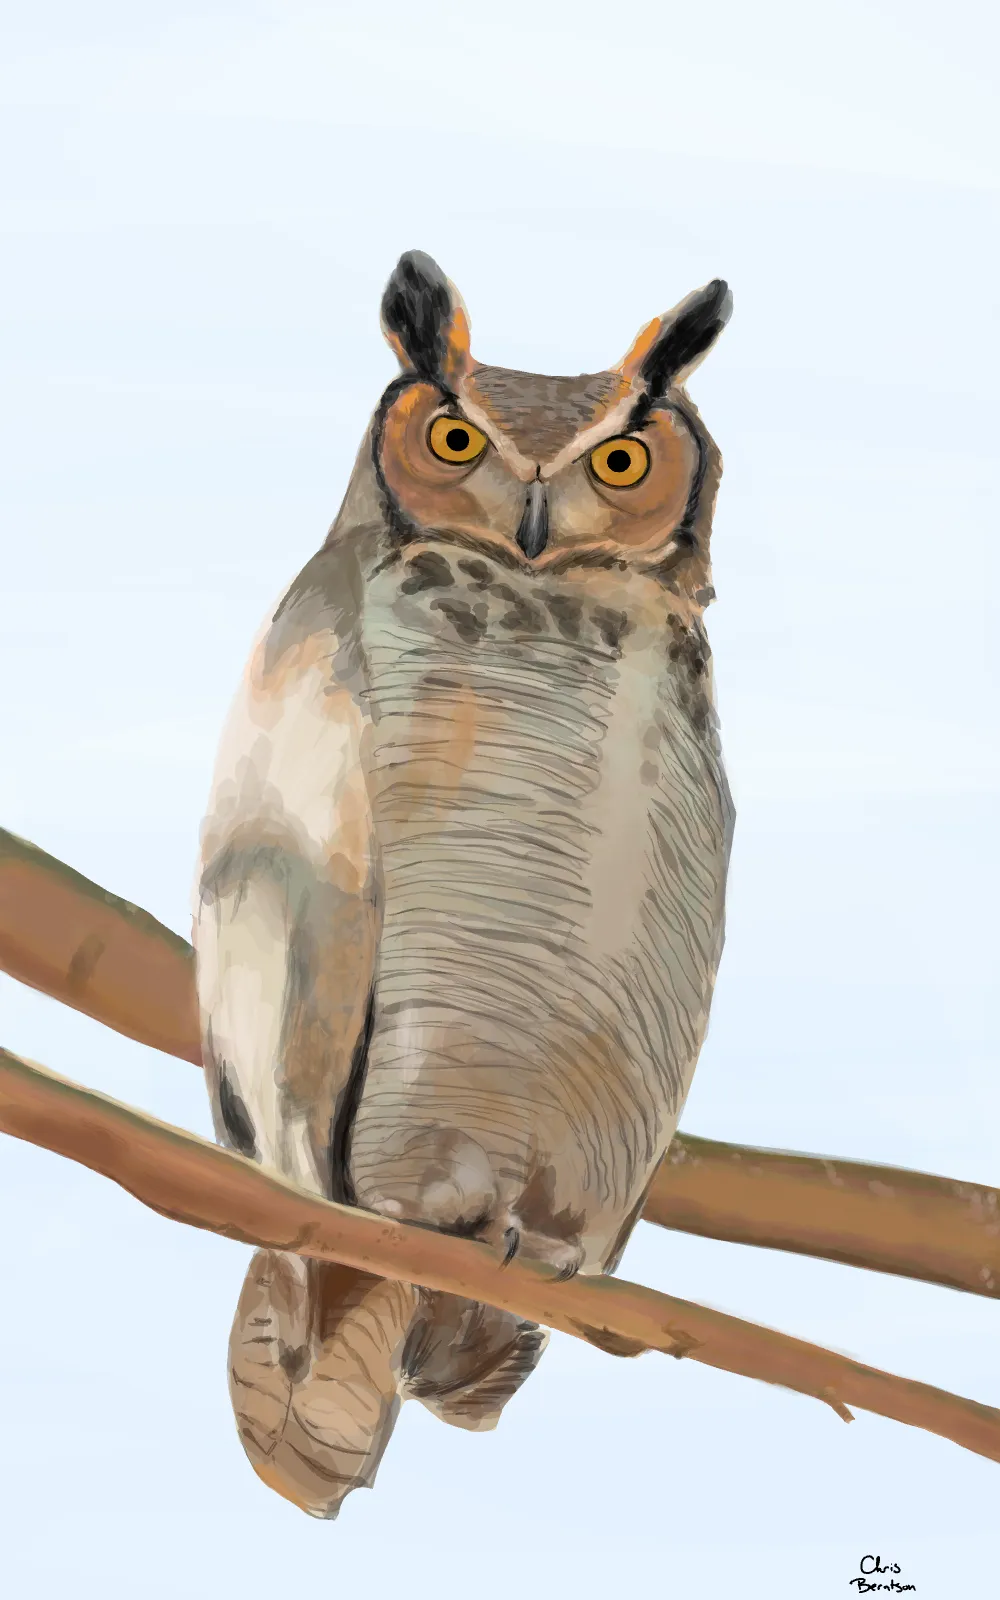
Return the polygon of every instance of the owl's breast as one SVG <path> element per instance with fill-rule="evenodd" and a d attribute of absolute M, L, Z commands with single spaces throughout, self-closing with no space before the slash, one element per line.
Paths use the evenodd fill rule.
<path fill-rule="evenodd" d="M 362 1168 L 392 1124 L 434 1116 L 463 1129 L 486 1127 L 493 1161 L 527 1181 L 533 1162 L 559 1148 L 575 1174 L 574 1201 L 617 1213 L 648 1174 L 672 1134 L 702 1040 L 721 942 L 729 819 L 704 660 L 666 604 L 651 605 L 649 580 L 609 582 L 606 573 L 573 573 L 557 578 L 505 570 L 487 559 L 440 547 L 421 550 L 381 572 L 367 591 L 363 632 L 370 714 L 366 760 L 383 900 L 373 1029 L 352 1157 Z"/>

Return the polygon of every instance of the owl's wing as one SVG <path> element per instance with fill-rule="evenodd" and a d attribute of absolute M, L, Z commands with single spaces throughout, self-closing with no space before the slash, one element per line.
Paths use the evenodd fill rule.
<path fill-rule="evenodd" d="M 376 945 L 374 836 L 360 756 L 363 721 L 359 697 L 336 667 L 342 648 L 313 591 L 310 605 L 286 607 L 256 652 L 223 740 L 204 840 L 194 926 L 206 1070 L 219 1140 L 325 1197 L 347 1199 L 344 1139 L 352 1110 L 352 1076 L 362 1069 Z M 348 1490 L 371 1482 L 398 1412 L 401 1352 L 413 1306 L 412 1289 L 274 1252 L 259 1252 L 251 1264 L 230 1339 L 230 1389 L 242 1442 L 255 1469 L 268 1485 L 316 1516 L 335 1516 Z"/>
<path fill-rule="evenodd" d="M 194 931 L 205 1063 L 219 1140 L 322 1195 L 343 1198 L 335 1131 L 363 1039 L 372 986 L 376 937 L 372 820 L 361 762 L 362 715 L 357 694 L 332 676 L 337 640 L 326 628 L 299 637 L 285 620 L 277 646 L 271 632 L 257 649 L 223 738 L 203 844 Z"/>

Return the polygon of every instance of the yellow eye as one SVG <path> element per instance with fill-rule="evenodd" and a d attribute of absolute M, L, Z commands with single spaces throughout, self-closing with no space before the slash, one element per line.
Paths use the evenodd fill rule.
<path fill-rule="evenodd" d="M 456 464 L 468 464 L 477 459 L 486 447 L 487 440 L 484 434 L 464 419 L 440 415 L 431 425 L 428 438 L 431 451 L 439 460 Z"/>
<path fill-rule="evenodd" d="M 596 478 L 603 484 L 615 487 L 630 487 L 641 481 L 647 474 L 650 464 L 649 451 L 643 442 L 634 438 L 620 437 L 606 441 L 594 449 L 589 458 L 590 468 Z"/>

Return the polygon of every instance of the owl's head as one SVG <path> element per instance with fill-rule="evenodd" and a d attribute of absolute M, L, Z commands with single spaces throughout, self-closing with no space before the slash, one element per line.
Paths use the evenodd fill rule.
<path fill-rule="evenodd" d="M 459 543 L 534 572 L 610 563 L 651 572 L 698 604 L 709 598 L 708 542 L 721 464 L 718 452 L 681 385 L 715 342 L 731 312 L 731 296 L 725 281 L 714 280 L 642 328 L 622 362 L 606 371 L 577 377 L 548 377 L 481 364 L 471 356 L 468 314 L 457 291 L 431 258 L 417 251 L 402 255 L 383 294 L 381 325 L 403 369 L 384 394 L 373 423 L 372 461 L 389 526 L 399 536 Z"/>

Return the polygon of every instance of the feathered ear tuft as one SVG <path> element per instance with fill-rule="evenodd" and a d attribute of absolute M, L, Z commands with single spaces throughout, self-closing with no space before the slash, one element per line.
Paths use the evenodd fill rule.
<path fill-rule="evenodd" d="M 401 256 L 389 280 L 382 300 L 381 317 L 383 332 L 405 371 L 411 371 L 424 380 L 454 390 L 474 364 L 471 358 L 469 324 L 464 305 L 458 292 L 433 259 L 420 251 L 408 251 Z"/>
<path fill-rule="evenodd" d="M 630 383 L 645 390 L 651 404 L 657 402 L 669 387 L 683 382 L 709 351 L 728 321 L 732 310 L 732 295 L 725 280 L 715 279 L 702 288 L 691 293 L 672 311 L 648 324 L 637 337 L 619 369 Z"/>

